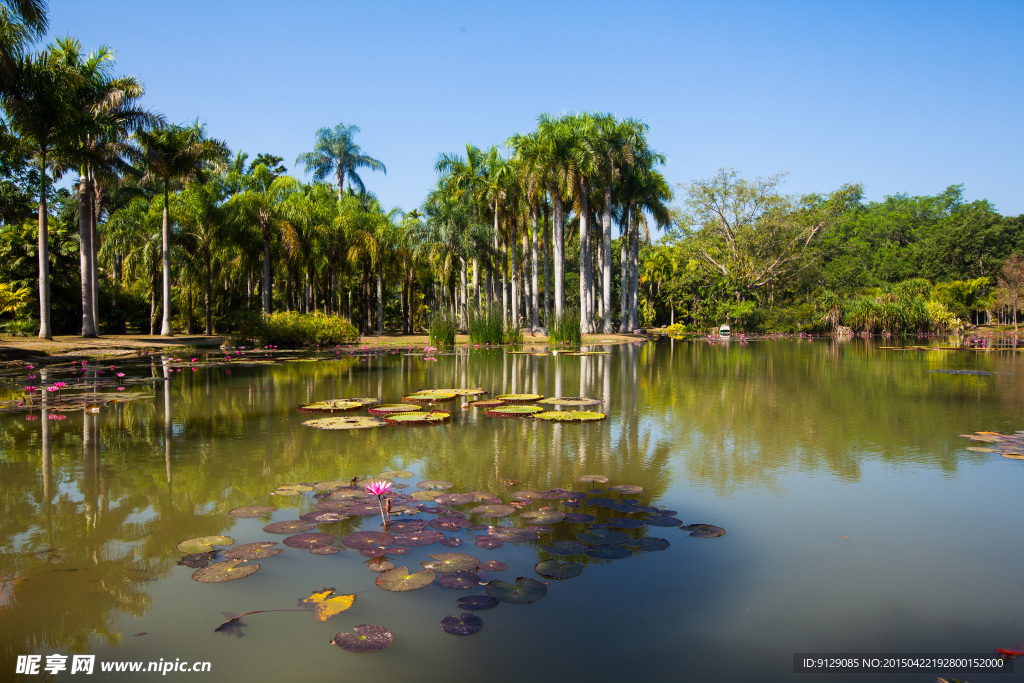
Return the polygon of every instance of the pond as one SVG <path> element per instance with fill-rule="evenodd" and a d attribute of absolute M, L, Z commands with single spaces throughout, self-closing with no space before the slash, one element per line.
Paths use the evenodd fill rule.
<path fill-rule="evenodd" d="M 794 653 L 989 653 L 996 647 L 1022 649 L 1024 462 L 967 447 L 986 447 L 961 434 L 1024 430 L 1024 358 L 1018 351 L 887 350 L 870 341 L 781 340 L 721 343 L 667 341 L 592 348 L 595 355 L 536 355 L 470 347 L 425 357 L 420 349 L 362 349 L 314 354 L 215 353 L 178 362 L 162 356 L 45 368 L 35 383 L 67 382 L 64 398 L 45 397 L 51 409 L 85 390 L 133 400 L 105 403 L 95 414 L 79 410 L 0 413 L 0 679 L 79 680 L 78 673 L 15 677 L 18 655 L 95 654 L 96 680 L 473 680 L 847 680 L 842 674 L 793 674 Z M 578 425 L 488 416 L 463 397 L 434 406 L 453 414 L 444 425 L 330 431 L 306 427 L 298 405 L 330 398 L 374 397 L 391 404 L 418 389 L 479 388 L 489 392 L 599 398 L 606 420 Z M 323 555 L 280 544 L 287 536 L 263 531 L 268 523 L 298 519 L 357 477 L 370 481 L 385 472 L 397 486 L 395 522 L 437 530 L 449 545 L 391 545 L 384 560 L 365 557 L 339 540 L 356 531 L 381 531 L 381 517 L 372 510 L 311 528 L 336 537 Z M 228 583 L 196 582 L 175 546 L 188 538 L 227 534 L 234 545 L 273 541 L 285 552 L 258 560 L 259 571 Z M 448 552 L 493 562 L 463 589 L 435 583 L 406 592 L 381 591 L 373 565 L 387 561 L 416 573 L 432 554 Z M 335 635 L 363 624 L 383 626 L 394 635 L 390 648 L 357 655 L 330 644 Z M 101 662 L 211 663 L 209 675 L 102 673 Z M 324 621 L 297 603 L 322 588 L 356 596 L 352 607 Z M 504 518 L 470 512 L 484 497 L 467 504 L 433 496 L 481 492 L 517 506 Z M 543 598 L 524 604 L 494 587 L 528 576 Z M 485 627 L 471 636 L 450 635 L 439 622 L 466 613 L 480 617 Z M 0 398 L 17 398 L 33 369 L 4 374 Z M 466 610 L 457 598 L 495 593 L 504 601 L 487 611 Z M 264 517 L 235 518 L 228 511 L 258 505 L 277 508 Z M 726 535 L 695 538 L 680 525 L 721 526 Z M 1007 680 L 1003 673 L 951 673 L 975 682 Z M 933 680 L 937 673 L 889 673 L 884 680 Z M 220 631 L 225 615 L 259 611 Z M 499 547 L 478 547 L 476 539 L 498 535 Z M 278 486 L 334 482 L 309 491 Z M 508 531 L 546 521 L 533 535 Z"/>

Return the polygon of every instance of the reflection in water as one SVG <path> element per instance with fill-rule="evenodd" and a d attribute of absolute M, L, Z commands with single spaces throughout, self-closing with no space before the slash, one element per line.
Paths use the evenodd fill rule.
<path fill-rule="evenodd" d="M 169 356 L 132 366 L 128 374 L 156 379 L 151 400 L 109 404 L 98 414 L 65 413 L 67 420 L 50 420 L 50 403 L 30 422 L 21 415 L 0 415 L 0 507 L 0 622 L 3 664 L 26 652 L 88 652 L 98 644 L 123 645 L 125 615 L 157 619 L 169 634 L 186 627 L 166 607 L 151 609 L 154 594 L 177 570 L 175 544 L 184 538 L 230 532 L 233 523 L 226 511 L 243 505 L 274 504 L 288 515 L 304 511 L 308 500 L 270 499 L 267 493 L 280 484 L 368 476 L 387 469 L 415 469 L 423 478 L 452 480 L 460 491 L 491 491 L 505 496 L 518 489 L 582 488 L 576 477 L 592 473 L 644 487 L 643 500 L 671 507 L 731 499 L 748 492 L 784 496 L 819 475 L 844 485 L 858 485 L 880 466 L 957 478 L 964 467 L 997 466 L 985 455 L 964 452 L 956 434 L 977 429 L 1013 431 L 1024 402 L 1024 385 L 1017 378 L 1021 360 L 1016 354 L 884 351 L 862 342 L 767 342 L 721 345 L 672 341 L 614 347 L 609 355 L 584 356 L 506 354 L 500 349 L 460 349 L 431 363 L 403 352 L 270 365 L 212 366 L 178 372 Z M 575 394 L 603 399 L 608 420 L 590 426 L 489 418 L 454 401 L 441 407 L 454 413 L 449 426 L 331 432 L 302 428 L 297 404 L 346 396 L 375 396 L 390 402 L 417 389 L 480 386 L 494 394 L 527 392 L 551 396 Z M 757 542 L 743 537 L 743 524 L 721 521 L 730 528 L 729 544 L 699 546 L 710 558 L 738 547 L 750 553 Z M 639 572 L 653 560 L 609 566 L 607 577 Z M 927 373 L 942 368 L 987 370 L 998 375 L 972 376 Z M 978 527 L 993 527 L 992 511 L 974 513 L 962 510 Z M 323 527 L 340 536 L 358 528 L 358 519 Z M 544 542 L 574 535 L 561 527 Z M 711 522 L 730 507 L 706 509 Z M 686 550 L 681 538 L 658 533 Z M 43 385 L 55 375 L 42 369 Z"/>

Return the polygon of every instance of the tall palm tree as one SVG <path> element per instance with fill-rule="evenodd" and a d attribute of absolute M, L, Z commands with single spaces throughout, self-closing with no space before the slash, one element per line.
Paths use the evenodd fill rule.
<path fill-rule="evenodd" d="M 226 194 L 226 185 L 223 176 L 215 176 L 205 183 L 191 183 L 183 190 L 173 196 L 171 202 L 178 222 L 187 234 L 191 236 L 198 249 L 203 269 L 204 283 L 204 334 L 208 335 L 212 334 L 212 266 L 213 254 L 217 245 L 226 239 L 228 213 L 224 205 Z"/>
<path fill-rule="evenodd" d="M 303 164 L 307 173 L 312 172 L 315 181 L 322 181 L 333 174 L 337 181 L 338 199 L 341 201 L 344 183 L 347 177 L 361 192 L 365 192 L 365 186 L 357 171 L 360 167 L 386 173 L 386 167 L 382 162 L 363 153 L 360 147 L 354 143 L 353 136 L 361 131 L 358 126 L 339 124 L 332 129 L 324 127 L 317 131 L 313 151 L 300 154 L 295 161 L 296 165 Z"/>
<path fill-rule="evenodd" d="M 44 36 L 48 27 L 48 19 L 46 15 L 46 0 L 0 0 L 0 65 L 4 76 L 9 83 L 16 79 L 17 62 L 22 56 L 24 46 L 32 40 Z"/>
<path fill-rule="evenodd" d="M 564 306 L 564 203 L 569 191 L 571 175 L 570 171 L 572 142 L 570 132 L 563 122 L 547 114 L 541 114 L 538 119 L 536 144 L 527 160 L 527 172 L 537 174 L 539 181 L 545 185 L 552 202 L 552 235 L 554 314 L 556 318 L 561 316 Z"/>
<path fill-rule="evenodd" d="M 453 200 L 462 202 L 468 211 L 456 214 L 467 219 L 461 226 L 465 230 L 472 230 L 471 225 L 479 223 L 481 207 L 487 195 L 485 169 L 486 155 L 480 148 L 467 143 L 465 157 L 455 154 L 440 154 L 434 168 L 442 177 L 435 192 L 447 193 Z M 476 301 L 476 305 L 480 306 L 480 291 L 479 287 L 480 259 L 479 255 L 474 253 L 471 258 L 473 267 L 472 293 L 470 298 Z M 463 278 L 468 267 L 468 260 L 462 263 Z M 465 321 L 465 310 L 461 314 Z"/>
<path fill-rule="evenodd" d="M 187 182 L 200 177 L 208 165 L 223 165 L 227 155 L 226 144 L 218 140 L 206 137 L 205 127 L 197 122 L 189 126 L 171 125 L 149 130 L 137 130 L 134 137 L 142 149 L 143 161 L 146 172 L 142 180 L 153 179 L 161 180 L 164 197 L 163 221 L 161 233 L 163 280 L 162 285 L 163 313 L 161 336 L 174 336 L 171 325 L 170 234 L 169 195 L 171 184 L 175 182 Z"/>

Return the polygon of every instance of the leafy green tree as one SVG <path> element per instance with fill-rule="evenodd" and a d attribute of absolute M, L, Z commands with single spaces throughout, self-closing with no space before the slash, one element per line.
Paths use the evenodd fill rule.
<path fill-rule="evenodd" d="M 339 124 L 332 129 L 324 127 L 317 131 L 313 151 L 300 154 L 295 161 L 296 165 L 303 164 L 307 173 L 312 173 L 315 181 L 322 181 L 333 174 L 337 181 L 338 200 L 341 199 L 346 178 L 357 187 L 360 192 L 365 192 L 365 186 L 357 171 L 360 167 L 386 173 L 386 166 L 380 161 L 363 153 L 359 145 L 355 144 L 353 137 L 360 132 L 359 126 Z"/>

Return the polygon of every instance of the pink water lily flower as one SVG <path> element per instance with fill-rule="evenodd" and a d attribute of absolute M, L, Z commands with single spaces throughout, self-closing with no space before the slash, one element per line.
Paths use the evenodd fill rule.
<path fill-rule="evenodd" d="M 382 518 L 383 525 L 387 530 L 389 522 L 389 514 L 392 502 L 388 499 L 386 507 L 382 498 L 383 495 L 391 491 L 393 484 L 389 481 L 370 481 L 364 485 L 367 492 L 373 495 L 377 496 Z"/>

